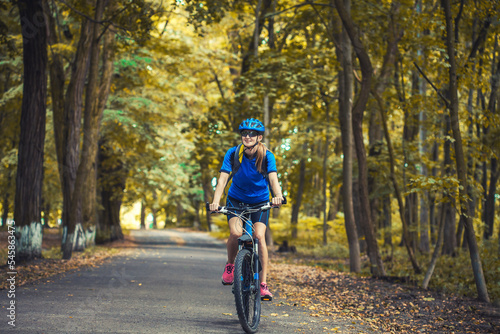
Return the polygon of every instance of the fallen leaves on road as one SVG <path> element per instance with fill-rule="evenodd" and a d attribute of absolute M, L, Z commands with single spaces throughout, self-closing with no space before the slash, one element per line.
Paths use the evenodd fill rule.
<path fill-rule="evenodd" d="M 15 270 L 16 274 L 16 287 L 21 286 L 25 284 L 44 279 L 48 282 L 52 282 L 47 278 L 69 271 L 75 270 L 82 267 L 95 267 L 100 265 L 107 259 L 115 255 L 122 253 L 126 253 L 128 249 L 134 248 L 136 246 L 127 235 L 124 240 L 118 240 L 106 244 L 102 246 L 96 246 L 83 252 L 73 252 L 71 260 L 63 260 L 57 257 L 61 243 L 61 238 L 60 231 L 56 229 L 45 229 L 42 246 L 43 254 L 49 254 L 48 258 L 38 259 L 22 264 L 16 264 Z M 0 271 L 5 273 L 13 270 L 7 270 L 6 261 L 0 262 Z M 7 288 L 8 282 L 5 278 L 0 283 L 0 290 Z M 6 232 L 0 232 L 0 240 L 6 240 Z M 7 243 L 0 243 L 0 249 L 6 250 Z"/>
<path fill-rule="evenodd" d="M 393 333 L 411 333 L 415 332 L 432 333 L 500 333 L 500 310 L 491 305 L 463 297 L 451 295 L 444 295 L 438 292 L 424 290 L 416 287 L 369 277 L 363 277 L 321 268 L 291 264 L 273 263 L 270 267 L 270 284 L 279 294 L 280 303 L 305 308 L 311 317 L 327 320 L 342 317 L 351 321 L 353 325 L 369 326 L 374 332 Z"/>
<path fill-rule="evenodd" d="M 102 264 L 107 259 L 119 253 L 119 251 L 106 248 L 102 248 L 95 251 L 90 254 L 75 252 L 70 260 L 56 259 L 38 259 L 22 264 L 16 265 L 16 287 L 43 279 L 47 282 L 52 282 L 49 278 L 55 275 L 85 267 L 95 267 Z M 5 279 L 0 282 L 0 289 L 6 289 L 9 282 Z M 0 270 L 7 272 L 5 264 L 4 266 L 0 267 Z"/>

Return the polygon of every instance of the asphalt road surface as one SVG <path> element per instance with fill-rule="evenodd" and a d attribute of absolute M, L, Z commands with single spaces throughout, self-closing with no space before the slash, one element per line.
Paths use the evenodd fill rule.
<path fill-rule="evenodd" d="M 185 233 L 174 231 L 133 231 L 132 237 L 141 245 L 126 255 L 116 257 L 97 268 L 89 268 L 53 277 L 43 281 L 18 287 L 15 294 L 16 316 L 15 327 L 10 326 L 7 307 L 10 300 L 7 296 L 8 290 L 1 290 L 1 302 L 0 333 L 195 333 L 244 333 L 239 324 L 230 286 L 223 286 L 220 281 L 226 258 L 225 244 L 202 233 Z M 309 317 L 307 310 L 280 303 L 279 292 L 275 290 L 275 301 L 263 303 L 259 333 L 291 333 L 300 332 L 319 333 L 332 332 L 324 328 L 338 327 L 347 329 L 347 324 L 330 322 L 326 324 L 315 318 Z"/>

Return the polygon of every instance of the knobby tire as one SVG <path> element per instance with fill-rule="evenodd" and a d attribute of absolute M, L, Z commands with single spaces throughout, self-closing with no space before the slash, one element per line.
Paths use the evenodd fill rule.
<path fill-rule="evenodd" d="M 243 249 L 239 251 L 235 261 L 234 274 L 234 293 L 237 312 L 240 323 L 246 333 L 254 333 L 257 331 L 260 319 L 261 307 L 259 280 L 254 278 L 254 274 L 252 258 L 252 253 L 247 249 Z"/>

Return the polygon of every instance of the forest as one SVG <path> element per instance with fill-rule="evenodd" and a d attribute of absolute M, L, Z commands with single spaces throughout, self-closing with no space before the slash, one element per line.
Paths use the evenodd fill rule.
<path fill-rule="evenodd" d="M 18 0 L 0 2 L 0 208 L 2 231 L 15 224 L 16 261 L 28 261 L 42 257 L 41 245 L 45 228 L 59 229 L 63 239 L 60 250 L 64 259 L 93 245 L 123 238 L 121 218 L 133 205 L 140 205 L 140 227 L 165 228 L 185 227 L 222 234 L 228 231 L 223 218 L 205 214 L 205 203 L 211 201 L 225 152 L 240 141 L 237 130 L 242 120 L 253 116 L 266 125 L 265 144 L 276 156 L 279 180 L 289 204 L 272 214 L 269 237 L 276 249 L 285 241 L 307 257 L 342 259 L 349 271 L 381 277 L 409 275 L 425 288 L 437 281 L 450 283 L 448 289 L 466 291 L 482 301 L 500 300 L 500 217 L 498 185 L 500 145 L 500 2 L 496 0 L 395 0 L 391 1 L 347 0 L 286 1 L 270 0 L 166 0 Z"/>

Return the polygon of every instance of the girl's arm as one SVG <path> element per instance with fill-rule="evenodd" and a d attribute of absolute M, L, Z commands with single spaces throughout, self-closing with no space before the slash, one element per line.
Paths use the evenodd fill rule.
<path fill-rule="evenodd" d="M 272 204 L 280 206 L 283 200 L 283 197 L 281 187 L 278 180 L 277 174 L 276 172 L 272 172 L 268 174 L 271 189 L 272 189 L 274 196 L 272 199 Z"/>
<path fill-rule="evenodd" d="M 215 211 L 218 209 L 221 197 L 226 186 L 228 180 L 229 174 L 224 172 L 221 172 L 218 181 L 214 194 L 213 200 L 209 207 L 211 211 Z"/>

